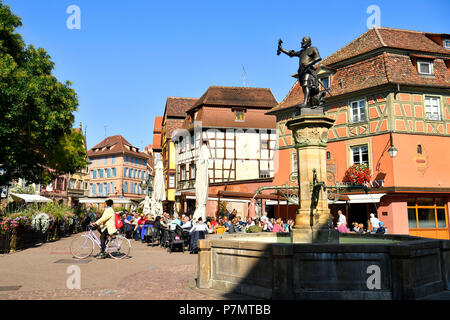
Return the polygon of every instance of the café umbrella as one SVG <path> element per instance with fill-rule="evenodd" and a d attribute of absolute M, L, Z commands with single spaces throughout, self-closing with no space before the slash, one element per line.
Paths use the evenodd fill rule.
<path fill-rule="evenodd" d="M 159 161 L 156 165 L 155 175 L 154 182 L 152 197 L 152 209 L 153 213 L 157 216 L 161 216 L 163 212 L 162 207 L 163 209 L 162 202 L 166 200 L 165 193 L 165 187 L 162 161 Z"/>

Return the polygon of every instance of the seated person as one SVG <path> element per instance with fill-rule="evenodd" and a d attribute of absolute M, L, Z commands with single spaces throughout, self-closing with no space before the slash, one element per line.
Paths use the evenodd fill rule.
<path fill-rule="evenodd" d="M 263 227 L 260 224 L 260 222 L 258 218 L 256 218 L 253 222 L 255 223 L 249 227 L 247 230 L 248 233 L 256 233 L 261 232 L 263 231 Z"/>
<path fill-rule="evenodd" d="M 238 220 L 235 216 L 235 218 L 233 218 L 231 222 L 231 226 L 228 228 L 228 232 L 231 233 L 236 233 L 241 232 L 241 230 L 238 224 Z"/>
<path fill-rule="evenodd" d="M 384 234 L 386 230 L 385 231 L 384 223 L 380 221 L 379 224 L 379 226 L 377 230 L 376 229 L 376 234 Z"/>
<path fill-rule="evenodd" d="M 154 221 L 151 215 L 149 214 L 147 214 L 144 224 L 145 225 L 153 225 Z"/>
<path fill-rule="evenodd" d="M 132 231 L 133 233 L 134 227 L 131 222 L 127 219 L 127 217 L 125 213 L 122 214 L 122 220 L 123 226 L 122 230 L 126 237 L 128 238 L 132 237 L 131 236 Z"/>
<path fill-rule="evenodd" d="M 228 229 L 224 226 L 224 222 L 223 219 L 219 219 L 219 220 L 216 225 L 213 229 L 216 234 L 222 234 L 226 232 L 227 230 Z"/>
<path fill-rule="evenodd" d="M 272 229 L 272 232 L 277 232 L 275 233 L 281 232 L 285 232 L 285 231 L 282 226 L 282 219 L 280 218 L 279 217 L 276 221 L 276 222 Z"/>
<path fill-rule="evenodd" d="M 203 231 L 207 233 L 212 233 L 212 232 L 208 227 L 206 223 L 204 223 L 202 218 L 200 217 L 197 222 L 191 229 L 189 232 L 192 234 L 193 233 L 197 231 Z"/>
<path fill-rule="evenodd" d="M 138 241 L 141 235 L 141 230 L 142 226 L 145 222 L 144 214 L 140 214 L 139 218 L 136 222 L 135 229 L 134 227 L 135 235 L 135 240 Z"/>
<path fill-rule="evenodd" d="M 176 218 L 172 220 L 168 223 L 168 225 L 175 224 L 179 225 L 180 227 L 182 224 L 182 222 L 177 218 Z"/>
<path fill-rule="evenodd" d="M 188 216 L 184 216 L 183 218 L 183 222 L 181 226 L 182 228 L 186 230 L 190 230 L 192 228 L 192 224 L 191 221 L 190 221 Z"/>

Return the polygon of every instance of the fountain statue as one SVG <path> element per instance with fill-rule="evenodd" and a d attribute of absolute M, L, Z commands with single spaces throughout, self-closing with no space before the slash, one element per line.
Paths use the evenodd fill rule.
<path fill-rule="evenodd" d="M 295 142 L 295 147 L 297 154 L 298 206 L 293 235 L 294 241 L 307 242 L 337 242 L 337 233 L 332 229 L 331 218 L 326 191 L 318 181 L 324 181 L 326 176 L 326 148 L 328 140 L 328 130 L 334 125 L 334 120 L 324 115 L 323 105 L 326 92 L 319 89 L 319 81 L 313 66 L 321 60 L 319 52 L 316 47 L 311 46 L 311 39 L 308 35 L 302 39 L 302 50 L 297 52 L 284 50 L 281 45 L 283 40 L 279 41 L 277 54 L 284 53 L 291 57 L 299 57 L 299 63 L 298 78 L 304 94 L 304 102 L 298 105 L 299 115 L 290 120 L 286 124 L 291 131 Z"/>
<path fill-rule="evenodd" d="M 286 123 L 294 138 L 294 147 L 297 153 L 297 174 L 291 173 L 289 180 L 284 186 L 268 186 L 259 188 L 252 200 L 257 208 L 256 196 L 264 190 L 279 190 L 286 200 L 298 206 L 293 233 L 260 232 L 254 233 L 213 234 L 198 242 L 198 270 L 196 284 L 198 289 L 212 289 L 227 293 L 234 293 L 265 299 L 318 299 L 322 300 L 349 299 L 379 300 L 402 299 L 418 299 L 450 288 L 450 241 L 419 238 L 405 235 L 340 233 L 332 227 L 327 194 L 327 190 L 334 189 L 338 190 L 363 189 L 367 193 L 368 189 L 361 186 L 325 185 L 326 175 L 326 149 L 328 142 L 328 132 L 335 121 L 325 115 L 323 105 L 324 93 L 318 90 L 318 80 L 312 65 L 321 60 L 317 48 L 311 47 L 311 39 L 305 36 L 302 43 L 303 50 L 297 52 L 284 50 L 279 41 L 278 54 L 282 52 L 292 57 L 300 57 L 299 80 L 306 99 L 298 106 L 300 113 Z M 296 179 L 297 185 L 291 185 Z"/>

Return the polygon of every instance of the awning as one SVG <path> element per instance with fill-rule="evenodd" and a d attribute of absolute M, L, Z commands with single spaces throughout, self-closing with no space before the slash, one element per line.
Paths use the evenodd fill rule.
<path fill-rule="evenodd" d="M 79 203 L 103 203 L 108 199 L 102 198 L 81 198 L 80 200 L 79 198 Z M 129 204 L 133 202 L 129 199 L 112 199 L 115 205 L 116 204 Z"/>
<path fill-rule="evenodd" d="M 278 205 L 278 201 L 274 200 L 266 200 L 265 205 Z M 281 205 L 287 205 L 288 203 L 288 202 L 284 200 L 280 200 L 279 203 Z M 295 205 L 290 203 L 289 203 L 289 205 Z"/>
<path fill-rule="evenodd" d="M 331 204 L 343 204 L 347 203 L 351 204 L 366 203 L 379 203 L 381 198 L 385 195 L 386 195 L 386 193 L 374 194 L 368 193 L 370 194 L 349 194 L 345 195 L 350 199 L 347 201 L 340 201 L 342 200 L 337 201 L 329 200 L 330 205 Z"/>
<path fill-rule="evenodd" d="M 221 199 L 220 197 L 220 201 L 227 202 L 241 202 L 248 203 L 252 202 L 250 200 L 242 199 L 223 198 L 222 197 Z M 208 197 L 208 201 L 217 201 L 219 200 L 218 198 Z M 195 201 L 196 197 L 194 196 L 189 196 L 189 195 L 184 198 L 189 199 L 194 199 Z"/>
<path fill-rule="evenodd" d="M 39 195 L 27 194 L 20 194 L 10 193 L 14 200 L 23 200 L 27 203 L 36 203 L 53 202 L 53 200 L 49 199 Z"/>

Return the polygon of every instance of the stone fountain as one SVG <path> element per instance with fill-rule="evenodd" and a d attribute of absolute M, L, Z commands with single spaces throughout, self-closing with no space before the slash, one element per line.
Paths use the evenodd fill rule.
<path fill-rule="evenodd" d="M 264 232 L 255 234 L 239 233 L 208 236 L 199 242 L 197 289 L 214 289 L 224 293 L 241 294 L 257 298 L 272 299 L 416 299 L 450 288 L 450 241 L 419 238 L 406 235 L 339 234 L 332 227 L 325 182 L 326 172 L 326 149 L 329 130 L 335 121 L 326 116 L 322 107 L 324 92 L 318 90 L 318 80 L 311 66 L 320 60 L 317 49 L 311 46 L 310 37 L 304 37 L 302 44 L 303 50 L 298 52 L 282 50 L 280 39 L 278 52 L 300 57 L 299 80 L 304 90 L 305 102 L 299 106 L 299 114 L 286 124 L 292 132 L 298 157 L 297 180 L 297 200 L 298 208 L 293 232 L 289 234 Z M 275 186 L 271 189 L 281 190 L 283 186 Z"/>

